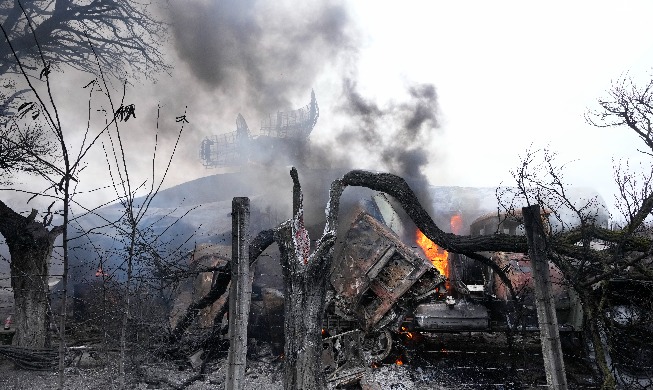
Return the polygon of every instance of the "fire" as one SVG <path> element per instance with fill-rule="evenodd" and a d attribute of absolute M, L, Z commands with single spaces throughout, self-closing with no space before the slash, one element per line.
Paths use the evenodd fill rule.
<path fill-rule="evenodd" d="M 448 277 L 448 252 L 438 246 L 429 239 L 418 229 L 416 233 L 416 243 L 417 243 L 434 266 L 443 276 Z"/>
<path fill-rule="evenodd" d="M 462 229 L 463 223 L 462 217 L 460 214 L 456 214 L 452 216 L 450 220 L 450 224 L 451 232 L 455 234 L 460 234 Z"/>
<path fill-rule="evenodd" d="M 413 333 L 409 332 L 406 327 L 402 326 L 400 332 L 401 333 L 406 335 L 407 339 L 411 340 L 411 339 L 415 338 L 414 337 Z"/>
<path fill-rule="evenodd" d="M 103 270 L 101 264 L 98 268 L 98 269 L 95 274 L 96 277 L 104 276 L 108 276 L 108 274 L 104 271 Z"/>
<path fill-rule="evenodd" d="M 401 366 L 399 365 L 403 365 L 404 364 L 402 360 L 402 359 L 401 355 L 396 361 L 395 364 Z"/>

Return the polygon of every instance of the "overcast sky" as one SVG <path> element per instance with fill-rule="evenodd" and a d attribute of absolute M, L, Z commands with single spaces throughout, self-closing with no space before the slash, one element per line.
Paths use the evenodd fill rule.
<path fill-rule="evenodd" d="M 171 149 L 179 126 L 174 119 L 187 109 L 187 124 L 165 187 L 221 171 L 203 169 L 198 157 L 199 142 L 208 135 L 234 131 L 237 114 L 241 112 L 255 133 L 263 115 L 307 105 L 313 88 L 322 112 L 311 138 L 318 166 L 343 164 L 347 166 L 424 175 L 432 185 L 492 186 L 513 184 L 509 171 L 519 163 L 519 157 L 532 143 L 535 148 L 548 146 L 559 153 L 561 162 L 577 161 L 569 166 L 566 178 L 570 184 L 595 187 L 610 204 L 615 187 L 612 183 L 612 158 L 642 159 L 637 138 L 625 129 L 598 129 L 585 124 L 584 115 L 613 84 L 627 73 L 636 80 L 648 80 L 653 64 L 653 44 L 649 29 L 653 2 L 549 1 L 539 6 L 516 1 L 319 1 L 311 2 L 247 0 L 236 1 L 170 0 L 171 33 L 164 47 L 174 68 L 171 75 L 159 75 L 156 84 L 144 78 L 128 88 L 125 103 L 136 103 L 137 118 L 125 126 L 132 176 L 147 180 L 151 165 L 157 104 L 161 106 L 159 158 Z M 70 87 L 80 90 L 93 77 L 69 72 L 59 79 L 58 99 L 67 119 L 84 118 L 87 113 Z M 89 160 L 85 189 L 94 188 L 108 178 L 101 160 Z M 110 197 L 97 194 L 93 201 Z"/>
<path fill-rule="evenodd" d="M 567 178 L 570 183 L 596 187 L 609 202 L 612 194 L 612 158 L 642 158 L 636 151 L 639 146 L 637 138 L 625 130 L 593 128 L 585 123 L 584 115 L 616 80 L 628 72 L 633 78 L 647 80 L 653 65 L 653 43 L 647 30 L 653 7 L 651 2 L 545 2 L 538 6 L 521 2 L 424 2 L 404 1 L 398 6 L 385 3 L 356 7 L 354 17 L 359 22 L 365 38 L 361 49 L 360 76 L 370 95 L 388 97 L 404 83 L 417 81 L 433 83 L 437 89 L 442 130 L 433 143 L 433 153 L 442 157 L 429 166 L 427 174 L 433 184 L 491 186 L 510 181 L 508 171 L 518 163 L 518 157 L 532 142 L 535 147 L 549 146 L 560 153 L 560 162 L 579 160 L 569 166 Z"/>

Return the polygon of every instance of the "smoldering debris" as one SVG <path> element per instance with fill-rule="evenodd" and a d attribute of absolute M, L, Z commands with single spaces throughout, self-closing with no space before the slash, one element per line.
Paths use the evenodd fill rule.
<path fill-rule="evenodd" d="M 546 382 L 541 362 L 541 349 L 536 337 L 517 338 L 511 352 L 503 335 L 451 334 L 423 342 L 420 355 L 406 353 L 403 364 L 391 363 L 363 367 L 360 375 L 347 388 L 333 382 L 328 384 L 329 389 L 343 388 L 373 390 L 421 389 L 476 389 L 529 388 L 533 386 L 544 386 Z M 193 369 L 188 360 L 143 362 L 137 371 L 131 371 L 128 381 L 133 389 L 171 389 L 208 390 L 224 386 L 226 378 L 227 360 L 225 355 L 207 362 L 204 376 L 198 375 L 200 368 Z M 275 390 L 283 388 L 283 359 L 268 346 L 261 344 L 258 353 L 248 357 L 244 388 L 248 390 Z M 117 388 L 116 367 L 109 364 L 104 367 L 84 367 L 80 366 L 68 368 L 65 389 L 96 388 Z M 57 373 L 48 371 L 37 374 L 28 371 L 16 370 L 7 362 L 0 361 L 0 387 L 7 389 L 22 389 L 26 388 L 57 389 Z M 599 388 L 579 370 L 580 360 L 569 366 L 570 389 Z"/>

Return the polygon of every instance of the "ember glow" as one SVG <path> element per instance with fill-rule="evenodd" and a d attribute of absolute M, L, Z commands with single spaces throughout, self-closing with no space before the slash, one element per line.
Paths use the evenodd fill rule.
<path fill-rule="evenodd" d="M 402 326 L 401 329 L 401 334 L 405 334 L 407 339 L 410 340 L 411 340 L 416 336 L 412 333 L 407 330 L 409 329 L 404 326 Z"/>
<path fill-rule="evenodd" d="M 448 277 L 448 252 L 438 246 L 429 239 L 418 229 L 416 232 L 416 242 L 430 261 L 431 261 L 434 266 L 443 276 Z"/>
<path fill-rule="evenodd" d="M 411 340 L 411 339 L 415 338 L 414 337 L 413 333 L 409 332 L 406 327 L 402 326 L 401 329 L 401 333 L 406 335 L 407 339 Z"/>
<path fill-rule="evenodd" d="M 452 216 L 450 220 L 450 224 L 451 232 L 455 234 L 461 234 L 461 232 L 463 224 L 462 216 L 460 214 L 456 214 Z"/>

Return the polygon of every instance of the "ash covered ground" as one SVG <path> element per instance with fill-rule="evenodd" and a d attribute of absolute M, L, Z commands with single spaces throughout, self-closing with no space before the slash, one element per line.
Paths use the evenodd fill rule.
<path fill-rule="evenodd" d="M 546 387 L 541 351 L 537 334 L 516 335 L 511 348 L 504 334 L 467 333 L 463 334 L 442 334 L 427 338 L 421 338 L 411 345 L 403 345 L 392 360 L 374 367 L 365 367 L 361 376 L 350 382 L 330 383 L 330 388 L 375 390 L 428 389 L 542 389 Z M 204 377 L 196 378 L 200 368 L 193 369 L 188 360 L 156 360 L 141 362 L 136 370 L 132 367 L 128 379 L 130 389 L 184 389 L 194 390 L 223 388 L 227 366 L 225 353 L 208 362 Z M 110 357 L 108 365 L 88 354 L 80 354 L 67 369 L 66 389 L 109 389 L 118 388 L 117 369 L 117 356 Z M 267 345 L 259 343 L 256 353 L 248 358 L 245 389 L 257 390 L 282 389 L 282 359 L 272 353 L 272 349 Z M 0 360 L 0 389 L 57 389 L 57 372 L 36 372 L 17 369 L 8 360 Z M 574 348 L 566 350 L 565 359 L 570 389 L 585 389 L 600 388 L 592 380 L 590 370 Z"/>

